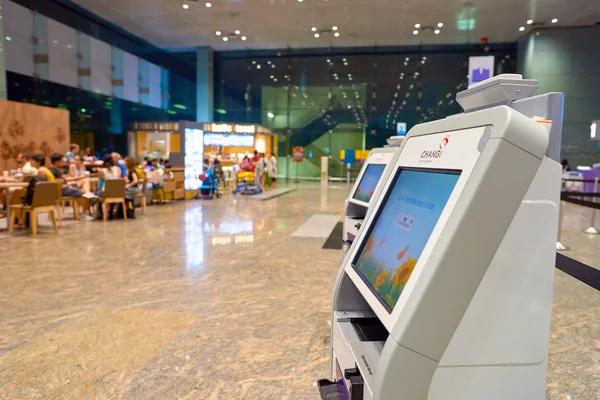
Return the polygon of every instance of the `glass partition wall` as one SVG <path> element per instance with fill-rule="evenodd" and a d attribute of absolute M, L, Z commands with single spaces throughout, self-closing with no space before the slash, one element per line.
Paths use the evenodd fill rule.
<path fill-rule="evenodd" d="M 471 56 L 495 56 L 495 74 L 516 72 L 516 49 L 514 44 L 496 45 L 443 46 L 437 47 L 330 49 L 219 52 L 215 54 L 215 121 L 260 123 L 279 135 L 279 174 L 292 178 L 296 177 L 319 179 L 322 155 L 328 157 L 330 177 L 345 178 L 346 170 L 340 156 L 340 149 L 368 149 L 383 146 L 387 138 L 397 133 L 397 123 L 405 122 L 408 130 L 416 124 L 445 117 L 462 111 L 455 101 L 456 93 L 467 88 L 468 63 Z M 294 146 L 304 146 L 304 162 L 295 164 L 291 162 L 290 155 Z M 352 175 L 356 176 L 361 166 L 357 164 L 352 167 Z"/>

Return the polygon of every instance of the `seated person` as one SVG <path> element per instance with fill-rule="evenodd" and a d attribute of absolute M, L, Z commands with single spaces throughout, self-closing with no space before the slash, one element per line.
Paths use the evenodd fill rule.
<path fill-rule="evenodd" d="M 98 160 L 97 159 L 92 151 L 93 150 L 89 147 L 88 147 L 85 149 L 85 153 L 83 157 L 83 162 L 86 163 L 91 164 Z"/>
<path fill-rule="evenodd" d="M 152 164 L 152 161 L 149 157 L 145 157 L 143 160 L 141 167 L 144 172 L 149 172 L 154 171 L 154 168 Z"/>
<path fill-rule="evenodd" d="M 60 172 L 63 166 L 63 159 L 62 155 L 56 153 L 51 156 L 51 166 L 48 170 L 51 172 L 55 179 L 63 179 L 63 182 L 61 195 L 65 197 L 82 197 L 82 193 L 81 189 L 77 187 L 77 184 L 74 180 L 70 179 L 66 176 L 63 177 L 62 173 Z"/>
<path fill-rule="evenodd" d="M 73 159 L 73 161 L 69 164 L 68 177 L 64 177 L 65 180 L 71 180 L 76 182 L 76 186 L 82 190 L 84 197 L 95 197 L 91 192 L 90 182 L 88 177 L 88 173 L 84 165 L 80 156 L 76 155 Z"/>
<path fill-rule="evenodd" d="M 135 168 L 135 172 L 141 184 L 143 181 L 146 175 L 144 172 L 142 167 L 138 165 L 136 165 Z"/>
<path fill-rule="evenodd" d="M 165 171 L 161 168 L 158 167 L 159 160 L 155 158 L 152 161 L 152 173 L 148 177 L 148 184 L 147 189 L 154 190 L 162 188 L 164 183 Z"/>
<path fill-rule="evenodd" d="M 70 146 L 70 151 L 65 154 L 65 158 L 66 157 L 68 162 L 70 162 L 74 157 L 74 156 L 79 154 L 80 152 L 80 147 L 78 144 L 72 143 Z"/>
<path fill-rule="evenodd" d="M 127 175 L 127 169 L 124 161 L 119 153 L 114 152 L 110 154 L 113 159 L 114 163 L 121 171 L 121 177 L 125 178 Z"/>
<path fill-rule="evenodd" d="M 99 187 L 96 192 L 96 195 L 100 196 L 104 196 L 104 191 L 105 181 L 108 179 L 117 179 L 121 178 L 121 169 L 115 165 L 114 158 L 110 155 L 106 155 L 103 161 L 103 167 L 98 170 L 100 180 L 99 181 Z"/>
<path fill-rule="evenodd" d="M 216 189 L 215 172 L 215 170 L 210 166 L 209 166 L 204 173 L 203 179 L 201 187 L 201 194 L 207 196 L 205 195 L 210 195 L 212 190 Z"/>
<path fill-rule="evenodd" d="M 128 199 L 133 200 L 140 191 L 140 187 L 139 186 L 140 182 L 137 175 L 136 170 L 136 164 L 133 158 L 127 157 L 125 160 L 127 168 L 127 180 L 125 196 Z"/>
<path fill-rule="evenodd" d="M 50 182 L 54 182 L 55 178 L 54 174 L 45 166 L 45 157 L 40 154 L 34 154 L 30 160 L 31 166 L 37 170 L 38 172 L 37 176 L 45 179 Z"/>
<path fill-rule="evenodd" d="M 37 169 L 32 167 L 31 162 L 30 163 L 31 157 L 26 153 L 19 153 L 17 157 L 17 163 L 21 171 L 24 176 L 35 176 L 39 175 Z"/>

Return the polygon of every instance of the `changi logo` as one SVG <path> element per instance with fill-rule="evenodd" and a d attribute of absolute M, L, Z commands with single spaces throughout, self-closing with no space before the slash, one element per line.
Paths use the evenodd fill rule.
<path fill-rule="evenodd" d="M 441 151 L 442 150 L 443 150 L 449 142 L 450 138 L 450 136 L 447 136 L 442 139 L 442 140 L 439 147 Z"/>
<path fill-rule="evenodd" d="M 440 158 L 444 149 L 448 144 L 450 140 L 450 136 L 445 136 L 440 143 L 439 148 L 438 150 L 424 150 L 421 154 L 421 159 L 435 159 Z"/>

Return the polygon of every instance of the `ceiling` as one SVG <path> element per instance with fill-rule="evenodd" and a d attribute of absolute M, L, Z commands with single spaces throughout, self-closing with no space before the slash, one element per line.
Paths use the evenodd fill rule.
<path fill-rule="evenodd" d="M 294 48 L 413 45 L 424 44 L 460 44 L 478 42 L 481 37 L 487 37 L 490 42 L 513 42 L 537 24 L 554 27 L 585 26 L 600 22 L 600 0 L 475 0 L 468 2 L 457 0 L 301 0 L 187 0 L 188 8 L 183 9 L 184 0 L 71 0 L 88 10 L 159 47 L 170 50 L 181 50 L 201 46 L 210 46 L 217 50 Z M 433 29 L 420 30 L 417 35 L 412 34 L 417 23 Z M 323 32 L 315 39 L 312 26 Z M 438 35 L 433 32 L 439 22 L 443 24 Z M 331 30 L 335 25 L 340 35 L 336 38 Z M 527 19 L 533 19 L 533 25 L 526 25 Z M 552 18 L 559 18 L 557 23 L 551 24 Z M 204 4 L 208 1 L 212 4 L 210 8 Z M 215 31 L 221 31 L 223 35 L 217 36 Z M 223 36 L 229 36 L 228 41 L 223 41 Z M 525 27 L 525 31 L 518 31 L 521 26 Z M 241 36 L 246 36 L 248 40 L 242 41 Z"/>

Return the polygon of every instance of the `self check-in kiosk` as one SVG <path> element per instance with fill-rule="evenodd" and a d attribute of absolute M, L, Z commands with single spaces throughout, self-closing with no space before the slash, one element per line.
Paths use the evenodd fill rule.
<path fill-rule="evenodd" d="M 390 146 L 382 148 L 376 148 L 372 150 L 366 160 L 348 197 L 345 201 L 344 208 L 343 235 L 344 251 L 346 251 L 356 236 L 362 224 L 370 205 L 374 202 L 374 195 L 380 183 L 385 179 L 387 168 L 391 161 L 399 146 Z"/>
<path fill-rule="evenodd" d="M 332 319 L 331 378 L 318 381 L 321 399 L 382 400 L 453 399 L 467 400 L 521 400 L 544 399 L 551 312 L 561 173 L 561 165 L 557 162 L 562 122 L 562 93 L 529 97 L 537 87 L 536 81 L 522 79 L 520 75 L 501 75 L 475 85 L 456 96 L 466 113 L 413 127 L 391 162 L 389 173 L 374 195 L 375 201 L 341 266 L 334 289 Z"/>

